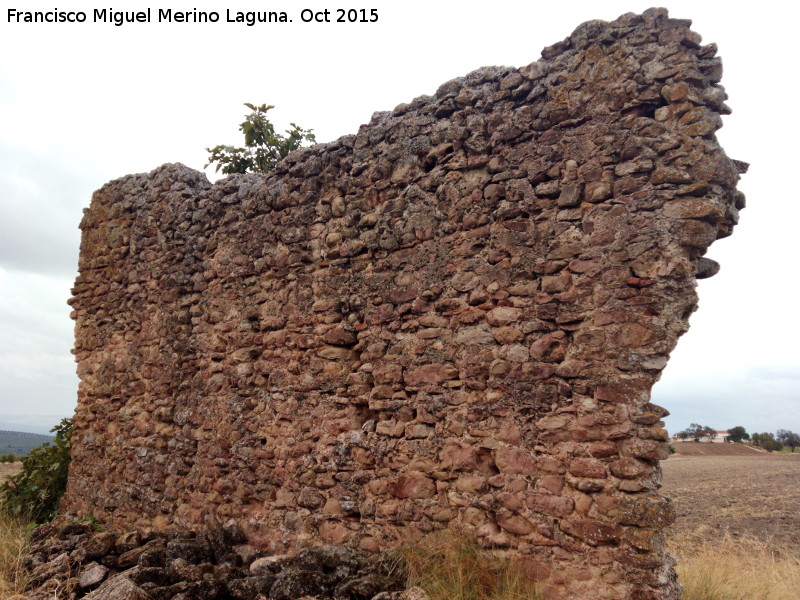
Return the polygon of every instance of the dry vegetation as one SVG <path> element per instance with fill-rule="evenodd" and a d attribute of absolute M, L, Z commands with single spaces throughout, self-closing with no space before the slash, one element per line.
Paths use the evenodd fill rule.
<path fill-rule="evenodd" d="M 0 598 L 7 600 L 25 599 L 21 594 L 25 581 L 25 573 L 21 565 L 21 558 L 31 529 L 17 519 L 9 517 L 0 506 Z M 20 463 L 5 463 L 0 465 L 0 484 L 4 482 L 6 478 L 15 474 L 20 470 Z"/>
<path fill-rule="evenodd" d="M 686 542 L 672 544 L 672 552 L 679 557 L 678 573 L 680 581 L 684 587 L 683 600 L 797 600 L 800 593 L 800 555 L 796 552 L 777 551 L 772 544 L 750 538 L 744 539 L 723 538 L 714 542 L 694 540 L 687 548 Z"/>
<path fill-rule="evenodd" d="M 533 578 L 528 575 L 522 563 L 495 555 L 480 548 L 472 537 L 451 531 L 447 531 L 425 542 L 405 547 L 401 554 L 409 574 L 409 585 L 417 586 L 425 590 L 431 600 L 535 600 L 539 598 Z"/>
<path fill-rule="evenodd" d="M 7 516 L 4 511 L 0 511 L 0 597 L 6 600 L 23 599 L 21 593 L 25 583 L 25 572 L 22 568 L 22 556 L 30 529 L 18 521 Z"/>
<path fill-rule="evenodd" d="M 675 502 L 678 516 L 670 540 L 671 552 L 679 558 L 678 573 L 684 588 L 683 600 L 797 600 L 800 595 L 800 518 L 797 509 L 800 474 L 800 455 L 759 454 L 740 456 L 673 456 L 663 464 L 664 484 L 662 492 Z"/>

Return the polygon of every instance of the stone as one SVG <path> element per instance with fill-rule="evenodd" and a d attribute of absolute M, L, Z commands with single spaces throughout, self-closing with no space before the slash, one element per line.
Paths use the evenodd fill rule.
<path fill-rule="evenodd" d="M 283 571 L 275 581 L 270 590 L 269 595 L 269 600 L 294 600 L 306 596 L 327 596 L 332 587 L 331 578 L 322 572 L 298 569 Z"/>
<path fill-rule="evenodd" d="M 533 476 L 537 474 L 537 466 L 529 452 L 519 448 L 511 446 L 498 447 L 495 453 L 495 462 L 500 472 L 506 474 L 517 474 Z"/>
<path fill-rule="evenodd" d="M 57 578 L 60 576 L 64 576 L 69 574 L 71 570 L 71 566 L 68 554 L 63 552 L 47 562 L 36 567 L 31 574 L 32 580 L 36 582 L 41 583 L 49 579 Z"/>
<path fill-rule="evenodd" d="M 486 320 L 492 327 L 500 327 L 508 325 L 520 319 L 522 315 L 522 310 L 518 308 L 503 306 L 499 306 L 486 313 Z"/>
<path fill-rule="evenodd" d="M 401 578 L 388 576 L 379 574 L 371 574 L 344 581 L 335 587 L 333 594 L 333 598 L 373 598 L 383 592 L 403 591 L 404 583 Z"/>
<path fill-rule="evenodd" d="M 208 562 L 211 558 L 211 552 L 209 546 L 205 540 L 201 539 L 176 539 L 167 543 L 166 548 L 166 561 L 169 562 L 176 559 L 182 559 L 193 564 L 198 564 L 202 562 Z"/>
<path fill-rule="evenodd" d="M 570 515 L 574 509 L 574 499 L 552 494 L 534 494 L 528 498 L 527 504 L 529 508 L 537 513 L 561 517 L 566 517 Z"/>
<path fill-rule="evenodd" d="M 499 344 L 507 345 L 524 340 L 525 336 L 517 327 L 497 327 L 492 330 L 492 335 Z"/>
<path fill-rule="evenodd" d="M 590 519 L 571 519 L 561 521 L 560 527 L 564 532 L 579 538 L 592 546 L 600 544 L 608 544 L 618 542 L 621 534 L 621 528 L 612 524 Z"/>
<path fill-rule="evenodd" d="M 571 474 L 577 477 L 598 478 L 603 478 L 607 477 L 605 464 L 597 460 L 585 459 L 574 459 L 570 464 L 568 469 Z"/>
<path fill-rule="evenodd" d="M 147 547 L 137 547 L 139 548 L 134 548 L 120 555 L 118 561 L 118 565 L 123 568 L 129 567 L 137 564 L 141 556 L 147 551 Z"/>
<path fill-rule="evenodd" d="M 560 194 L 558 198 L 558 206 L 563 207 L 572 207 L 580 204 L 582 197 L 582 186 L 577 184 L 568 184 L 560 188 Z"/>
<path fill-rule="evenodd" d="M 275 576 L 271 575 L 261 575 L 229 580 L 226 585 L 229 594 L 237 600 L 250 600 L 254 598 L 259 594 L 268 595 L 272 586 L 275 582 Z"/>
<path fill-rule="evenodd" d="M 483 345 L 495 343 L 495 338 L 492 331 L 488 328 L 484 326 L 478 325 L 479 326 L 467 327 L 460 330 L 454 339 L 455 343 L 468 345 L 473 344 Z"/>
<path fill-rule="evenodd" d="M 529 534 L 534 531 L 534 525 L 527 519 L 520 515 L 511 513 L 505 510 L 500 510 L 497 514 L 496 520 L 498 525 L 505 530 L 518 535 L 524 535 Z"/>
<path fill-rule="evenodd" d="M 406 371 L 404 375 L 404 379 L 407 384 L 413 386 L 418 386 L 426 384 L 440 384 L 449 379 L 457 378 L 459 372 L 453 365 L 437 363 L 425 365 Z"/>
<path fill-rule="evenodd" d="M 611 463 L 610 470 L 614 476 L 624 479 L 633 479 L 641 477 L 648 474 L 652 471 L 652 467 L 645 462 L 632 458 L 621 458 Z"/>
<path fill-rule="evenodd" d="M 258 558 L 252 561 L 249 568 L 250 572 L 257 576 L 262 576 L 276 573 L 286 566 L 294 563 L 295 559 L 290 555 L 274 555 Z"/>
<path fill-rule="evenodd" d="M 109 572 L 109 568 L 94 562 L 92 562 L 85 566 L 81 572 L 78 584 L 81 589 L 86 590 L 92 590 L 101 584 L 106 578 Z"/>
<path fill-rule="evenodd" d="M 138 585 L 142 585 L 153 584 L 157 586 L 166 586 L 172 583 L 173 579 L 167 567 L 167 562 L 157 566 L 146 567 L 138 565 L 125 571 L 125 575 L 133 582 Z"/>
<path fill-rule="evenodd" d="M 125 553 L 141 546 L 141 537 L 138 531 L 130 531 L 119 533 L 115 541 L 115 549 L 121 554 Z"/>
<path fill-rule="evenodd" d="M 152 596 L 135 584 L 128 578 L 124 575 L 116 575 L 104 583 L 96 590 L 84 596 L 84 600 L 153 600 Z"/>
<path fill-rule="evenodd" d="M 87 543 L 82 546 L 87 559 L 91 560 L 99 558 L 108 554 L 116 547 L 116 535 L 111 532 L 101 532 L 91 538 Z"/>
<path fill-rule="evenodd" d="M 433 481 L 422 473 L 418 472 L 408 472 L 400 475 L 388 483 L 388 491 L 394 496 L 401 498 L 431 498 L 436 492 L 436 487 Z"/>

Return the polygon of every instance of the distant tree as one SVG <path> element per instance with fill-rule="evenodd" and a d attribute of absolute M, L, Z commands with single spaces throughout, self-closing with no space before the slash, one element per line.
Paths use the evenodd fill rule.
<path fill-rule="evenodd" d="M 748 434 L 743 426 L 736 426 L 728 429 L 728 435 L 730 442 L 742 442 L 750 439 L 750 435 Z"/>
<path fill-rule="evenodd" d="M 677 437 L 683 441 L 685 441 L 690 438 L 693 437 L 692 433 L 687 430 L 682 430 L 676 434 L 676 438 Z"/>
<path fill-rule="evenodd" d="M 708 438 L 710 442 L 716 435 L 716 430 L 708 426 L 701 425 L 697 423 L 692 423 L 685 431 L 688 437 L 692 438 L 694 441 L 699 442 L 703 437 Z"/>
<path fill-rule="evenodd" d="M 717 435 L 717 431 L 713 428 L 705 425 L 700 433 L 700 437 L 708 438 L 709 443 L 713 441 Z"/>
<path fill-rule="evenodd" d="M 251 112 L 240 125 L 240 129 L 245 135 L 245 148 L 228 145 L 219 145 L 205 150 L 210 153 L 206 167 L 216 163 L 215 171 L 229 174 L 250 172 L 263 173 L 271 171 L 279 161 L 292 151 L 302 146 L 304 141 L 315 143 L 316 139 L 312 129 L 306 130 L 293 123 L 285 136 L 276 132 L 274 126 L 266 116 L 268 111 L 275 106 L 263 104 L 259 106 L 245 102 Z"/>
<path fill-rule="evenodd" d="M 700 433 L 702 431 L 703 427 L 696 423 L 692 423 L 689 427 L 686 428 L 685 432 L 689 438 L 693 439 L 693 441 L 698 442 Z"/>
<path fill-rule="evenodd" d="M 792 448 L 792 452 L 794 452 L 796 447 L 800 446 L 800 435 L 792 431 L 783 429 L 778 429 L 776 436 L 776 440 L 784 445 Z"/>
<path fill-rule="evenodd" d="M 753 433 L 750 440 L 756 445 L 768 451 L 768 452 L 779 451 L 783 448 L 783 444 L 775 439 L 774 434 L 767 432 L 761 433 Z"/>

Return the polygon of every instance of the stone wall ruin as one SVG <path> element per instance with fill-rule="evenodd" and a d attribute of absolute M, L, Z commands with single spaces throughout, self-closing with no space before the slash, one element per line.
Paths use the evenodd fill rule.
<path fill-rule="evenodd" d="M 72 299 L 80 389 L 68 490 L 62 505 L 65 514 L 93 516 L 122 528 L 204 530 L 209 519 L 238 522 L 251 546 L 281 553 L 319 544 L 347 545 L 374 553 L 454 523 L 473 533 L 487 546 L 511 549 L 528 561 L 547 598 L 678 598 L 672 562 L 664 550 L 663 530 L 673 519 L 670 502 L 658 494 L 665 448 L 664 409 L 649 403 L 649 394 L 696 305 L 696 278 L 714 275 L 717 264 L 702 257 L 711 242 L 730 233 L 745 199 L 734 189 L 745 164 L 728 159 L 714 138 L 727 109 L 716 48 L 660 8 L 642 14 L 585 23 L 526 68 L 486 67 L 442 85 L 435 94 L 375 115 L 357 134 L 293 153 L 270 174 L 233 176 L 211 185 L 201 173 L 176 164 L 113 181 L 96 192 L 82 222 L 80 270 Z"/>

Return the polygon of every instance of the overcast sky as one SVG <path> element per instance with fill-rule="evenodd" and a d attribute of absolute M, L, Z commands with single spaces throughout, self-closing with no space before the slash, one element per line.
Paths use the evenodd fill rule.
<path fill-rule="evenodd" d="M 581 22 L 597 18 L 611 20 L 626 12 L 642 12 L 650 4 L 639 2 L 386 1 L 369 4 L 282 2 L 151 4 L 145 2 L 114 4 L 112 10 L 152 10 L 152 23 L 115 24 L 91 21 L 94 9 L 110 8 L 99 3 L 25 2 L 24 11 L 86 11 L 87 23 L 26 24 L 10 22 L 7 7 L 0 13 L 0 428 L 41 430 L 74 411 L 77 383 L 71 353 L 73 326 L 66 303 L 76 272 L 81 214 L 93 191 L 111 179 L 176 161 L 201 170 L 208 156 L 204 148 L 221 143 L 240 143 L 239 125 L 246 111 L 242 102 L 275 104 L 272 119 L 282 129 L 291 121 L 315 130 L 320 143 L 354 132 L 377 110 L 389 110 L 422 94 L 432 94 L 441 83 L 487 65 L 524 65 L 538 59 L 542 48 L 566 37 Z M 733 112 L 717 136 L 730 156 L 752 164 L 739 186 L 749 201 L 733 236 L 715 243 L 708 255 L 722 263 L 720 275 L 700 283 L 700 305 L 652 396 L 673 413 L 666 423 L 673 433 L 696 421 L 720 429 L 742 424 L 750 431 L 800 430 L 800 327 L 797 314 L 798 183 L 797 48 L 795 18 L 776 2 L 759 2 L 751 12 L 727 2 L 670 2 L 670 16 L 691 19 L 705 42 L 717 42 L 726 69 L 723 80 Z M 328 6 L 333 22 L 336 8 L 377 7 L 377 23 L 302 23 L 301 9 L 321 10 Z M 284 10 L 294 22 L 247 25 L 225 22 L 227 6 L 233 11 Z M 156 22 L 158 9 L 218 11 L 222 19 L 214 24 Z"/>

